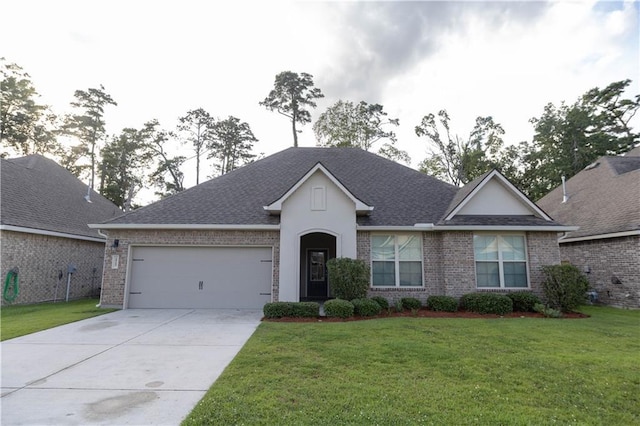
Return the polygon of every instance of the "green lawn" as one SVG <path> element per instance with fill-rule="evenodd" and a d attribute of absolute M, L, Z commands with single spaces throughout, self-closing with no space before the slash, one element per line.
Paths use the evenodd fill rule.
<path fill-rule="evenodd" d="M 640 311 L 585 306 L 583 310 L 592 318 L 567 320 L 523 318 L 511 319 L 455 319 L 395 318 L 339 323 L 262 323 L 246 345 L 183 423 L 187 425 L 237 424 L 254 425 L 436 424 L 538 425 L 552 424 L 623 425 L 640 424 Z"/>
<path fill-rule="evenodd" d="M 0 340 L 5 340 L 32 333 L 65 324 L 115 311 L 111 309 L 96 308 L 96 304 L 100 303 L 98 299 L 84 299 L 68 302 L 47 303 L 28 305 L 4 306 L 0 312 L 1 321 L 0 324 Z"/>

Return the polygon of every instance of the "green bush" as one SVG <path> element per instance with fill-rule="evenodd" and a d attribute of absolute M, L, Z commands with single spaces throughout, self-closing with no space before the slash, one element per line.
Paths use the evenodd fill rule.
<path fill-rule="evenodd" d="M 347 258 L 334 258 L 327 262 L 328 277 L 334 296 L 339 299 L 348 300 L 358 299 L 366 297 L 369 286 L 370 268 L 362 260 Z"/>
<path fill-rule="evenodd" d="M 402 306 L 404 309 L 413 310 L 417 310 L 421 308 L 422 307 L 422 303 L 418 299 L 411 297 L 404 297 L 406 298 L 401 298 L 401 302 Z"/>
<path fill-rule="evenodd" d="M 401 299 L 397 299 L 394 304 L 394 309 L 395 307 L 396 312 L 403 312 L 404 310 L 403 304 Z"/>
<path fill-rule="evenodd" d="M 513 301 L 507 296 L 495 293 L 470 293 L 462 296 L 460 301 L 463 308 L 469 311 L 484 314 L 494 314 L 503 315 L 513 311 Z"/>
<path fill-rule="evenodd" d="M 531 292 L 527 291 L 517 291 L 505 294 L 513 301 L 513 311 L 520 312 L 534 312 L 534 305 L 541 303 L 540 298 Z"/>
<path fill-rule="evenodd" d="M 456 312 L 458 309 L 458 302 L 456 298 L 450 296 L 438 295 L 433 295 L 428 297 L 427 302 L 427 306 L 430 310 L 435 311 Z"/>
<path fill-rule="evenodd" d="M 569 312 L 586 302 L 586 293 L 589 288 L 589 283 L 587 279 L 576 266 L 569 264 L 563 264 L 559 265 L 553 265 L 543 266 L 542 269 L 546 277 L 542 284 L 547 304 L 552 308 L 557 309 L 563 312 Z"/>
<path fill-rule="evenodd" d="M 351 301 L 354 307 L 354 313 L 357 315 L 363 316 L 365 317 L 378 315 L 382 309 L 379 304 L 375 301 L 371 299 L 355 299 Z"/>
<path fill-rule="evenodd" d="M 546 317 L 553 318 L 561 318 L 562 316 L 562 312 L 558 310 L 548 307 L 541 303 L 537 303 L 539 304 L 535 304 L 533 310 L 542 314 Z"/>
<path fill-rule="evenodd" d="M 265 318 L 299 317 L 319 317 L 319 304 L 315 302 L 272 302 L 264 305 L 263 311 Z"/>
<path fill-rule="evenodd" d="M 340 299 L 334 299 L 324 302 L 324 310 L 327 317 L 333 317 L 346 318 L 350 317 L 354 315 L 354 305 L 350 302 L 346 300 Z"/>
<path fill-rule="evenodd" d="M 380 309 L 387 310 L 389 307 L 389 303 L 387 299 L 383 297 L 379 296 L 375 296 L 370 299 L 374 301 L 382 308 Z"/>

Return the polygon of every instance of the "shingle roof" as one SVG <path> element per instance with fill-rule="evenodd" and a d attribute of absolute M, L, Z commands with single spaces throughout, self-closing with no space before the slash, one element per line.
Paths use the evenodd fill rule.
<path fill-rule="evenodd" d="M 447 225 L 458 226 L 562 226 L 561 224 L 554 222 L 547 221 L 546 219 L 530 215 L 507 216 L 497 215 L 456 215 L 450 220 L 442 223 Z"/>
<path fill-rule="evenodd" d="M 281 197 L 319 162 L 356 197 L 365 203 L 375 207 L 370 216 L 360 216 L 357 220 L 359 225 L 376 226 L 412 226 L 417 223 L 435 223 L 442 217 L 458 188 L 412 169 L 363 150 L 354 148 L 290 148 L 147 206 L 110 221 L 109 224 L 225 224 L 278 225 L 280 217 L 268 214 L 263 208 Z"/>
<path fill-rule="evenodd" d="M 90 229 L 86 224 L 105 221 L 122 213 L 115 204 L 93 191 L 90 204 L 83 198 L 87 193 L 87 186 L 66 170 L 53 161 L 37 154 L 14 159 L 1 159 L 0 224 L 63 233 L 88 237 L 102 238 L 95 229 Z"/>
<path fill-rule="evenodd" d="M 629 231 L 640 230 L 640 157 L 627 156 L 621 157 L 602 157 L 567 181 L 566 184 L 568 199 L 566 203 L 562 203 L 563 195 L 562 184 L 556 188 L 536 203 L 554 218 L 568 225 L 579 225 L 580 230 L 568 233 L 567 238 L 575 238 Z"/>

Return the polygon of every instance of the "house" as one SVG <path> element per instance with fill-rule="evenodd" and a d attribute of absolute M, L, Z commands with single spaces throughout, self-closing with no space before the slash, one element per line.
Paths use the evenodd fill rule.
<path fill-rule="evenodd" d="M 562 185 L 556 188 L 537 203 L 548 213 L 564 223 L 580 226 L 578 230 L 565 233 L 559 240 L 561 256 L 561 260 L 574 264 L 586 274 L 597 295 L 598 302 L 620 307 L 640 308 L 640 146 L 622 156 L 603 156 L 567 181 L 564 192 Z"/>
<path fill-rule="evenodd" d="M 372 267 L 370 295 L 380 295 L 392 300 L 402 297 L 416 297 L 424 302 L 430 294 L 460 296 L 468 292 L 530 290 L 540 294 L 541 266 L 560 262 L 556 233 L 573 229 L 555 222 L 496 171 L 489 172 L 461 189 L 366 151 L 354 148 L 290 148 L 150 205 L 101 224 L 90 225 L 108 234 L 101 304 L 123 308 L 261 308 L 268 301 L 326 300 L 332 294 L 324 263 L 334 257 L 359 258 Z"/>
<path fill-rule="evenodd" d="M 87 186 L 55 162 L 40 155 L 35 154 L 19 158 L 1 160 L 0 217 L 0 268 L 3 286 L 8 272 L 18 267 L 18 295 L 11 303 L 20 304 L 67 299 L 67 284 L 69 284 L 69 299 L 98 295 L 100 286 L 106 238 L 86 224 L 109 219 L 122 213 L 117 206 L 95 192 L 89 191 Z M 12 287 L 7 294 L 10 301 L 14 295 Z M 2 305 L 9 302 L 2 297 Z"/>

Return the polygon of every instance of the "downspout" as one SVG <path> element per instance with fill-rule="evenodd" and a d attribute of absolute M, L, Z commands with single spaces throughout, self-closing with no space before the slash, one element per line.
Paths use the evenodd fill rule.
<path fill-rule="evenodd" d="M 569 198 L 566 191 L 566 180 L 565 176 L 562 176 L 562 179 L 563 197 L 562 203 L 566 203 L 567 202 Z"/>
<path fill-rule="evenodd" d="M 97 303 L 96 308 L 100 308 L 102 303 L 102 289 L 104 277 L 104 272 L 103 270 L 103 275 L 101 283 L 100 299 L 98 305 Z M 98 234 L 108 240 L 108 235 L 102 232 L 98 227 L 97 232 Z M 103 263 L 103 268 L 104 266 L 104 261 Z M 105 244 L 106 246 L 106 242 L 105 240 Z"/>

